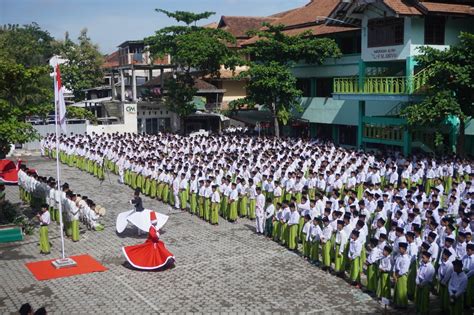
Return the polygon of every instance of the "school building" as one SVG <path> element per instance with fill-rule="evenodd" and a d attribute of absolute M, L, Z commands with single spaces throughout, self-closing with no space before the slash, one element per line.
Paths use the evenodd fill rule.
<path fill-rule="evenodd" d="M 314 36 L 332 38 L 337 42 L 343 53 L 342 58 L 328 60 L 321 65 L 298 64 L 291 69 L 298 79 L 298 86 L 303 92 L 301 103 L 304 111 L 294 113 L 294 118 L 286 128 L 286 134 L 325 138 L 332 140 L 337 144 L 353 146 L 366 149 L 377 148 L 392 148 L 409 154 L 417 150 L 428 152 L 433 152 L 435 132 L 440 130 L 445 137 L 445 144 L 455 148 L 459 121 L 454 117 L 435 130 L 409 128 L 405 119 L 399 116 L 402 109 L 423 99 L 427 70 L 417 66 L 415 58 L 419 53 L 419 47 L 428 45 L 440 49 L 445 49 L 458 42 L 460 32 L 473 32 L 474 6 L 447 0 L 443 3 L 434 1 L 370 0 L 362 1 L 352 0 L 313 0 L 305 6 L 285 13 L 270 23 L 286 25 L 285 34 L 292 35 L 310 31 Z M 474 123 L 466 123 L 466 150 L 474 154 Z M 255 39 L 251 39 L 241 45 L 251 44 Z"/>

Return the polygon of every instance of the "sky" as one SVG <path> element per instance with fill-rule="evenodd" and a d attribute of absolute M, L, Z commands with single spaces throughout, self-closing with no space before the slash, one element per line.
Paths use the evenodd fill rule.
<path fill-rule="evenodd" d="M 9 24 L 27 24 L 35 22 L 57 39 L 63 39 L 66 31 L 68 31 L 71 39 L 75 39 L 82 28 L 87 28 L 89 36 L 93 42 L 98 44 L 102 53 L 107 54 L 113 52 L 119 44 L 127 40 L 141 39 L 154 33 L 157 29 L 174 24 L 173 20 L 168 19 L 164 14 L 155 12 L 155 8 L 164 9 L 170 11 L 176 10 L 198 12 L 208 11 L 217 12 L 205 23 L 217 22 L 222 15 L 233 16 L 266 16 L 298 7 L 306 4 L 310 0 L 0 0 L 0 25 Z"/>

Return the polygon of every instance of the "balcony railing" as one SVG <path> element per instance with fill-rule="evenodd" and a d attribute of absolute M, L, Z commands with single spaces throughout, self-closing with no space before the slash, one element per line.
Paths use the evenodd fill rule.
<path fill-rule="evenodd" d="M 362 84 L 359 84 L 359 77 L 348 77 L 334 78 L 333 87 L 334 94 L 414 94 L 422 92 L 423 88 L 426 84 L 428 78 L 428 74 L 426 68 L 412 77 L 368 77 L 364 78 Z"/>

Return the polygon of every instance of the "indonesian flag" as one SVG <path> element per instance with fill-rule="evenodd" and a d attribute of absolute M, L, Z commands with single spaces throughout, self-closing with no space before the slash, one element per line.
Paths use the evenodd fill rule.
<path fill-rule="evenodd" d="M 61 129 L 65 134 L 67 132 L 66 127 L 66 108 L 64 98 L 63 85 L 62 87 L 61 78 L 59 64 L 56 64 L 55 69 L 54 83 L 55 93 L 55 108 L 56 120 L 56 124 L 60 125 Z"/>

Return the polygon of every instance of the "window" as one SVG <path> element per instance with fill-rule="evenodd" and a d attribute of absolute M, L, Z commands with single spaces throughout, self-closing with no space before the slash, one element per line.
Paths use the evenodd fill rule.
<path fill-rule="evenodd" d="M 434 45 L 445 45 L 445 17 L 433 17 L 427 16 L 425 19 L 425 29 L 424 36 L 425 34 L 425 39 L 424 43 Z"/>
<path fill-rule="evenodd" d="M 344 54 L 353 54 L 360 53 L 361 51 L 361 38 L 360 33 L 356 35 L 349 37 L 347 37 L 337 38 L 336 41 L 343 55 Z"/>
<path fill-rule="evenodd" d="M 386 46 L 399 45 L 403 44 L 404 40 L 404 23 L 403 19 L 375 19 L 369 21 L 368 26 L 368 47 L 379 47 Z"/>
<path fill-rule="evenodd" d="M 316 97 L 332 97 L 333 87 L 333 78 L 320 78 L 316 79 Z"/>
<path fill-rule="evenodd" d="M 311 97 L 311 79 L 307 78 L 298 78 L 296 84 L 297 89 L 301 90 L 302 92 L 302 96 L 305 97 Z"/>

